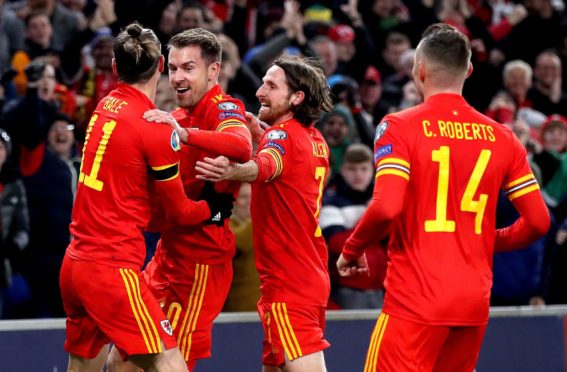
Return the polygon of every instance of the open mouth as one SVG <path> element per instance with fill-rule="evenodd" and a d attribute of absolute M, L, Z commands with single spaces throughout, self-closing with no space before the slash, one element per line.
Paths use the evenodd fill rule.
<path fill-rule="evenodd" d="M 189 91 L 191 89 L 187 87 L 188 88 L 177 88 L 176 91 L 178 95 L 181 95 Z"/>

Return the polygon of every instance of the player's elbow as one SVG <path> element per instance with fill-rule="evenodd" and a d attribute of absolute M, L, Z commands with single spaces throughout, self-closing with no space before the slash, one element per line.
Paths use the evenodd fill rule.
<path fill-rule="evenodd" d="M 539 238 L 540 237 L 544 236 L 548 231 L 550 227 L 551 222 L 550 219 L 549 211 L 547 209 L 544 214 L 543 212 L 539 218 L 532 219 L 531 224 L 532 229 L 535 236 L 536 234 Z"/>
<path fill-rule="evenodd" d="M 250 160 L 251 159 L 252 151 L 253 150 L 251 141 L 248 139 L 243 139 L 241 142 L 241 146 L 239 146 L 239 151 L 237 155 L 238 157 L 236 160 L 239 162 L 244 163 Z"/>

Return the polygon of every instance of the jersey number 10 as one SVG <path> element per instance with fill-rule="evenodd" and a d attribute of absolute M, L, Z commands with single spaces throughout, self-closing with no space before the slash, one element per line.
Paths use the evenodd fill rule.
<path fill-rule="evenodd" d="M 456 227 L 455 220 L 447 220 L 447 206 L 449 183 L 450 148 L 447 146 L 442 146 L 437 150 L 432 150 L 432 161 L 439 163 L 439 168 L 436 207 L 436 215 L 434 220 L 425 220 L 425 232 L 454 232 Z M 460 206 L 461 211 L 466 212 L 476 213 L 475 222 L 475 233 L 480 235 L 482 232 L 482 222 L 488 198 L 487 194 L 480 194 L 477 201 L 473 199 L 486 169 L 491 156 L 491 150 L 483 149 L 480 154 L 466 187 Z"/>

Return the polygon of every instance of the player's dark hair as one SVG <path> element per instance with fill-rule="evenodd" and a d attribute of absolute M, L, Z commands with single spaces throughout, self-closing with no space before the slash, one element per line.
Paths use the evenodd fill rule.
<path fill-rule="evenodd" d="M 467 37 L 455 28 L 447 24 L 441 23 L 437 23 L 430 26 L 424 31 L 420 45 L 420 49 L 426 59 L 445 67 L 453 72 L 458 73 L 468 71 L 471 54 L 471 48 L 470 43 Z"/>
<path fill-rule="evenodd" d="M 116 37 L 113 49 L 119 81 L 129 84 L 140 83 L 145 83 L 153 76 L 158 66 L 161 54 L 161 45 L 155 33 L 151 29 L 143 28 L 139 23 L 133 23 L 129 25 Z"/>
<path fill-rule="evenodd" d="M 290 90 L 290 94 L 300 91 L 304 93 L 304 100 L 298 105 L 292 105 L 291 110 L 294 114 L 294 118 L 305 126 L 310 126 L 314 121 L 318 119 L 321 111 L 328 112 L 332 110 L 332 101 L 330 92 L 325 75 L 320 65 L 316 60 L 312 59 L 298 57 L 282 56 L 275 60 L 273 64 L 283 69 L 285 73 L 287 83 Z"/>
<path fill-rule="evenodd" d="M 371 149 L 367 145 L 359 143 L 355 143 L 350 145 L 347 147 L 343 156 L 343 164 L 348 163 L 353 164 L 357 164 L 369 162 L 372 163 L 373 159 L 373 154 Z"/>
<path fill-rule="evenodd" d="M 170 40 L 168 45 L 168 49 L 174 48 L 182 48 L 190 46 L 199 46 L 201 50 L 201 56 L 210 64 L 214 62 L 221 62 L 222 58 L 221 51 L 222 53 L 222 48 L 221 43 L 218 37 L 209 31 L 202 28 L 196 28 L 183 31 L 173 36 Z"/>

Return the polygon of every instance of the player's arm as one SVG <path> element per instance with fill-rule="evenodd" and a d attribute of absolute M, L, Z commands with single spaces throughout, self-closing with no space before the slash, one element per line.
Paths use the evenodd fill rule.
<path fill-rule="evenodd" d="M 144 113 L 144 117 L 147 121 L 168 124 L 176 131 L 180 138 L 182 143 L 225 156 L 232 160 L 240 162 L 245 162 L 249 160 L 252 152 L 252 142 L 250 133 L 245 123 L 245 119 L 244 115 L 237 112 L 229 112 L 234 116 L 241 116 L 242 120 L 234 119 L 235 120 L 228 119 L 222 122 L 217 126 L 216 131 L 204 131 L 197 128 L 182 128 L 170 112 L 154 109 Z"/>
<path fill-rule="evenodd" d="M 401 213 L 408 180 L 397 175 L 390 174 L 378 177 L 374 190 L 372 199 L 367 209 L 353 233 L 347 241 L 337 262 L 337 268 L 341 276 L 348 276 L 358 272 L 364 272 L 367 270 L 365 257 L 363 256 L 365 248 L 370 245 L 385 238 L 390 232 L 393 223 Z"/>
<path fill-rule="evenodd" d="M 232 121 L 222 124 L 217 131 L 203 131 L 196 128 L 184 129 L 187 135 L 185 140 L 181 139 L 183 143 L 192 146 L 218 154 L 221 154 L 234 161 L 243 162 L 250 160 L 252 149 L 252 144 L 250 132 L 242 122 Z"/>
<path fill-rule="evenodd" d="M 521 183 L 517 184 L 511 183 L 507 190 L 508 197 L 511 201 L 518 212 L 520 216 L 511 226 L 496 230 L 494 249 L 497 252 L 507 251 L 526 247 L 547 233 L 550 225 L 550 218 L 548 209 L 539 190 L 536 180 L 530 172 Z"/>
<path fill-rule="evenodd" d="M 277 130 L 270 140 L 270 134 L 260 142 L 258 153 L 251 160 L 245 163 L 231 163 L 226 157 L 206 158 L 202 161 L 198 161 L 195 168 L 199 174 L 196 178 L 216 182 L 224 180 L 235 180 L 247 182 L 268 182 L 273 180 L 282 174 L 285 166 L 286 152 L 291 151 L 291 146 L 286 133 L 282 130 Z"/>
<path fill-rule="evenodd" d="M 185 194 L 181 180 L 179 176 L 179 163 L 156 167 L 152 167 L 150 173 L 155 181 L 155 189 L 161 201 L 166 219 L 172 223 L 178 225 L 192 225 L 200 223 L 210 218 L 211 212 L 206 201 L 194 201 L 187 198 Z"/>

